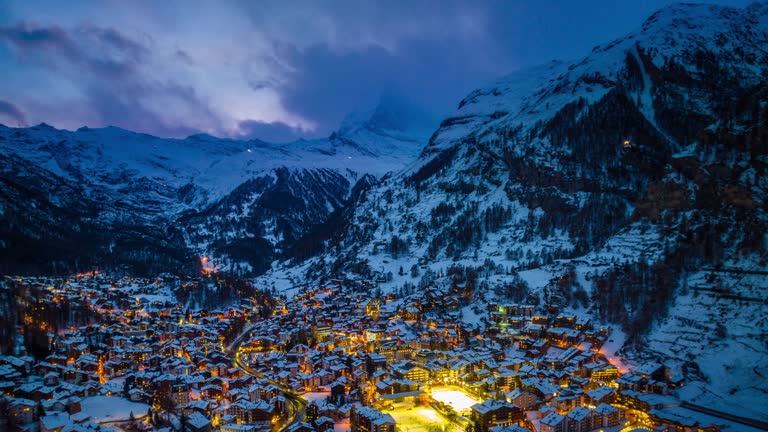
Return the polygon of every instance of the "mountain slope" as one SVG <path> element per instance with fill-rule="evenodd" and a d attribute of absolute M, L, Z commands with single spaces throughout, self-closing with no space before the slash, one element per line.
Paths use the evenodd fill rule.
<path fill-rule="evenodd" d="M 0 127 L 0 159 L 3 175 L 0 179 L 9 185 L 0 203 L 5 230 L 0 245 L 6 260 L 0 264 L 5 272 L 69 271 L 96 266 L 111 268 L 127 264 L 132 271 L 196 271 L 199 255 L 211 255 L 222 270 L 235 269 L 250 274 L 263 272 L 276 257 L 305 255 L 293 245 L 347 204 L 357 183 L 370 185 L 369 175 L 380 177 L 388 171 L 401 169 L 414 159 L 427 140 L 423 128 L 377 120 L 377 113 L 399 111 L 385 102 L 367 116 L 359 116 L 327 139 L 301 140 L 281 146 L 256 140 L 242 141 L 197 135 L 184 139 L 164 139 L 111 127 L 102 129 L 58 130 L 44 124 L 26 129 Z M 40 259 L 27 260 L 30 266 L 18 266 L 19 249 Z M 51 238 L 62 243 L 61 247 L 45 243 Z M 37 199 L 36 211 L 24 210 Z M 119 254 L 137 255 L 126 262 Z M 125 236 L 131 237 L 122 243 L 115 239 Z M 153 243 L 153 252 L 144 250 Z M 62 247 L 78 243 L 80 247 Z"/>
<path fill-rule="evenodd" d="M 329 139 L 300 141 L 281 146 L 255 141 L 219 140 L 205 135 L 169 141 L 114 129 L 65 132 L 45 127 L 0 130 L 2 226 L 0 257 L 15 271 L 18 247 L 29 246 L 24 256 L 40 256 L 64 269 L 94 264 L 87 259 L 136 264 L 162 263 L 168 268 L 194 270 L 195 256 L 214 254 L 214 265 L 237 272 L 261 274 L 260 284 L 284 289 L 332 277 L 376 279 L 384 291 L 401 292 L 435 283 L 461 285 L 467 301 L 480 308 L 495 300 L 536 303 L 589 315 L 620 330 L 611 346 L 630 362 L 658 356 L 690 381 L 680 395 L 701 404 L 724 407 L 747 416 L 764 416 L 750 410 L 751 401 L 765 399 L 768 384 L 763 375 L 768 321 L 741 314 L 762 312 L 768 292 L 767 271 L 768 95 L 768 4 L 757 3 L 744 9 L 684 4 L 663 8 L 631 34 L 601 46 L 576 62 L 554 62 L 514 73 L 468 95 L 427 141 L 411 131 L 416 112 L 403 116 L 386 104 L 368 114 L 351 116 Z"/>
<path fill-rule="evenodd" d="M 509 76 L 490 87 L 476 91 L 462 101 L 456 114 L 444 121 L 415 165 L 371 193 L 367 208 L 359 210 L 361 236 L 373 242 L 399 232 L 416 248 L 411 255 L 433 259 L 458 257 L 488 242 L 503 227 L 507 243 L 528 244 L 532 236 L 560 238 L 561 254 L 583 254 L 603 244 L 606 239 L 638 221 L 674 228 L 682 216 L 701 220 L 704 213 L 713 217 L 743 218 L 756 228 L 761 227 L 766 193 L 766 85 L 768 66 L 765 5 L 757 4 L 744 10 L 694 5 L 673 6 L 650 17 L 641 30 L 593 51 L 588 57 L 569 65 L 557 62 Z M 460 223 L 479 216 L 487 220 L 458 238 L 461 247 L 446 255 L 448 234 L 438 232 L 448 227 L 459 229 L 472 224 Z M 738 240 L 750 251 L 759 248 L 762 239 L 746 234 Z M 429 248 L 419 240 L 426 233 L 437 234 Z"/>
<path fill-rule="evenodd" d="M 668 7 L 651 16 L 637 31 L 596 49 L 575 63 L 556 62 L 512 74 L 465 97 L 454 115 L 444 120 L 415 164 L 369 191 L 331 253 L 299 268 L 277 268 L 263 280 L 280 285 L 307 278 L 355 276 L 378 279 L 384 288 L 394 291 L 406 284 L 424 283 L 454 266 L 474 269 L 491 292 L 523 278 L 535 298 L 551 305 L 578 310 L 619 325 L 628 333 L 627 355 L 652 355 L 662 334 L 677 326 L 673 320 L 692 312 L 680 287 L 709 267 L 728 266 L 747 271 L 766 271 L 766 208 L 768 138 L 768 4 L 758 3 L 744 9 L 684 4 Z M 767 323 L 761 321 L 757 332 L 733 331 L 735 345 L 749 347 L 739 352 L 757 364 L 762 362 L 760 335 Z M 713 348 L 730 344 L 715 343 L 696 351 L 687 348 L 669 356 L 694 379 L 696 356 L 715 357 Z M 752 371 L 740 371 L 760 383 L 756 389 L 728 389 L 731 400 L 744 401 L 768 391 L 768 384 Z M 728 327 L 727 314 L 738 314 L 738 303 L 726 305 L 719 322 Z M 768 285 L 764 281 L 753 286 L 756 299 L 768 296 Z"/>

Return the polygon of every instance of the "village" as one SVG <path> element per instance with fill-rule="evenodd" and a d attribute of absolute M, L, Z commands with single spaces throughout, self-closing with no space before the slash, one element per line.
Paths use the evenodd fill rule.
<path fill-rule="evenodd" d="M 472 307 L 472 294 L 449 284 L 439 284 L 405 295 L 383 294 L 372 281 L 333 280 L 316 287 L 303 287 L 288 297 L 272 297 L 262 293 L 236 296 L 225 307 L 178 301 L 181 292 L 205 285 L 212 292 L 221 292 L 210 277 L 187 280 L 169 276 L 150 280 L 107 276 L 94 273 L 68 278 L 3 278 L 0 289 L 25 309 L 16 330 L 14 349 L 0 357 L 0 422 L 10 430 L 50 432 L 125 430 L 207 431 L 238 432 L 262 431 L 413 432 L 454 431 L 489 432 L 683 431 L 758 430 L 711 415 L 672 396 L 685 382 L 662 363 L 650 361 L 630 368 L 608 348 L 613 330 L 586 317 L 555 310 L 551 306 L 487 301 L 482 311 Z M 60 313 L 57 322 L 71 320 L 86 324 L 66 327 L 50 322 L 51 312 Z"/>

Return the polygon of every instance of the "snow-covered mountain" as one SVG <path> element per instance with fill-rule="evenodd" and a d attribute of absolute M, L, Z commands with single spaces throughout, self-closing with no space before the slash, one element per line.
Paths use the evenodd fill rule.
<path fill-rule="evenodd" d="M 510 75 L 465 97 L 454 115 L 444 120 L 415 164 L 371 191 L 358 211 L 344 244 L 368 258 L 376 243 L 400 236 L 410 245 L 408 256 L 424 260 L 457 259 L 483 251 L 491 255 L 504 255 L 512 266 L 528 266 L 536 259 L 581 255 L 595 250 L 611 238 L 639 223 L 677 231 L 728 218 L 745 218 L 751 228 L 762 227 L 766 193 L 765 161 L 768 145 L 765 126 L 768 71 L 767 32 L 768 5 L 756 4 L 745 9 L 697 5 L 677 5 L 661 10 L 648 19 L 638 31 L 595 49 L 583 59 L 571 63 L 555 62 Z M 759 251 L 763 240 L 758 230 L 737 226 L 730 244 L 742 246 L 742 250 Z M 706 259 L 723 260 L 722 251 L 706 251 Z M 526 244 L 536 252 L 529 256 Z"/>
<path fill-rule="evenodd" d="M 196 136 L 181 140 L 165 140 L 112 128 L 69 132 L 45 127 L 0 129 L 0 260 L 9 269 L 58 269 L 89 265 L 94 256 L 103 263 L 124 264 L 149 272 L 188 267 L 200 254 L 211 254 L 230 269 L 262 274 L 259 283 L 282 288 L 329 277 L 352 276 L 378 279 L 383 290 L 398 290 L 407 284 L 429 283 L 447 274 L 478 278 L 475 303 L 479 308 L 495 297 L 539 302 L 585 314 L 624 330 L 627 344 L 618 337 L 606 346 L 623 350 L 624 358 L 658 355 L 696 384 L 685 387 L 683 398 L 757 417 L 747 402 L 768 394 L 764 306 L 768 294 L 767 199 L 768 177 L 768 3 L 756 3 L 744 9 L 684 3 L 661 9 L 630 34 L 594 49 L 578 61 L 550 63 L 514 73 L 468 95 L 432 135 L 419 113 L 388 102 L 371 112 L 352 115 L 328 138 L 279 145 Z M 723 380 L 722 370 L 739 382 Z"/>
<path fill-rule="evenodd" d="M 0 255 L 10 262 L 4 271 L 24 271 L 25 265 L 16 261 L 21 249 L 29 249 L 30 268 L 54 260 L 62 270 L 75 266 L 123 264 L 127 261 L 146 269 L 143 258 L 169 267 L 194 269 L 195 255 L 212 255 L 219 264 L 257 273 L 262 272 L 274 258 L 302 254 L 295 244 L 354 199 L 355 186 L 363 187 L 390 171 L 400 170 L 417 158 L 431 131 L 420 122 L 410 124 L 403 107 L 385 100 L 372 112 L 351 116 L 338 132 L 325 139 L 303 140 L 279 145 L 256 140 L 243 141 L 196 135 L 183 139 L 164 139 L 111 127 L 100 129 L 59 130 L 44 124 L 29 128 L 0 128 L 0 154 L 4 188 L 0 206 L 5 231 L 0 238 Z M 82 254 L 67 246 L 77 238 L 81 242 Z M 58 239 L 62 248 L 46 247 Z M 383 123 L 381 113 L 389 113 L 389 121 Z M 113 256 L 130 253 L 133 258 Z M 51 249 L 49 255 L 39 249 Z"/>
<path fill-rule="evenodd" d="M 766 271 L 768 202 L 768 3 L 756 3 L 744 9 L 682 3 L 662 9 L 627 36 L 594 48 L 587 56 L 572 62 L 554 62 L 514 73 L 468 95 L 436 131 L 414 165 L 370 189 L 329 251 L 302 266 L 277 266 L 262 279 L 266 285 L 287 286 L 306 279 L 352 275 L 378 279 L 386 291 L 445 273 L 452 265 L 472 269 L 491 290 L 569 308 L 622 326 L 636 355 L 652 355 L 655 350 L 675 363 L 676 371 L 711 382 L 686 397 L 699 401 L 746 407 L 750 398 L 766 396 L 768 384 L 759 371 L 766 365 L 764 336 L 768 323 L 762 318 L 749 329 L 738 318 L 743 302 L 768 297 L 766 278 L 729 278 L 731 274 L 748 275 Z M 720 383 L 716 368 L 739 370 L 739 384 Z M 530 293 L 510 292 L 520 279 L 527 283 Z M 724 278 L 706 268 L 733 268 Z M 715 326 L 724 326 L 729 338 L 711 334 Z M 720 349 L 738 350 L 738 355 L 717 357 Z M 695 361 L 699 357 L 712 360 L 706 368 Z M 755 371 L 738 366 L 749 363 L 759 365 Z M 717 302 L 718 312 L 706 305 Z M 708 340 L 706 347 L 694 341 Z"/>

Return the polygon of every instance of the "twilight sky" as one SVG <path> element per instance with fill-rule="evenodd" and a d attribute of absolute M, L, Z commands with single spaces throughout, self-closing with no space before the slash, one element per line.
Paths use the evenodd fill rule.
<path fill-rule="evenodd" d="M 166 137 L 183 137 L 198 131 L 223 136 L 285 141 L 300 137 L 319 137 L 333 131 L 348 112 L 373 108 L 383 93 L 397 95 L 439 116 L 451 112 L 466 93 L 508 72 L 557 58 L 566 60 L 586 55 L 592 47 L 634 31 L 655 9 L 674 2 L 663 0 L 483 0 L 479 1 L 319 0 L 198 1 L 194 0 L 120 1 L 0 0 L 0 122 L 9 126 L 32 125 L 45 122 L 61 128 L 116 126 Z M 720 0 L 715 3 L 744 6 L 749 0 Z"/>

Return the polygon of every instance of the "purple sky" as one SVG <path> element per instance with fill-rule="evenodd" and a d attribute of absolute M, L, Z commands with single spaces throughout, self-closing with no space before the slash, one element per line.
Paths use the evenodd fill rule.
<path fill-rule="evenodd" d="M 181 137 L 202 131 L 216 136 L 253 137 L 276 141 L 328 135 L 350 111 L 372 109 L 382 93 L 398 95 L 440 116 L 451 112 L 466 93 L 508 72 L 557 58 L 567 60 L 586 55 L 592 47 L 635 30 L 656 9 L 672 2 L 666 0 L 398 1 L 351 0 L 281 1 L 107 1 L 18 0 L 0 2 L 0 123 L 13 126 L 45 122 L 61 128 L 116 126 L 161 136 Z M 747 0 L 724 0 L 716 3 L 744 6 Z"/>

